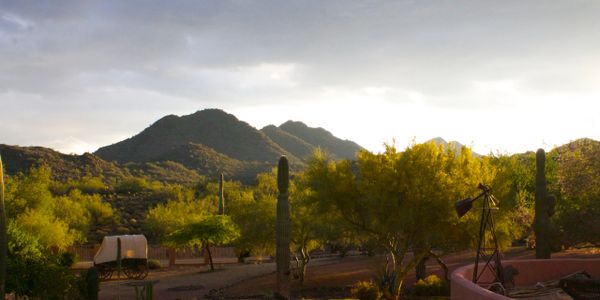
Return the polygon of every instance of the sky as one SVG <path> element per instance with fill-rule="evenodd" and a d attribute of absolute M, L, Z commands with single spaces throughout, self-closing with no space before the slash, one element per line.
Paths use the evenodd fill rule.
<path fill-rule="evenodd" d="M 187 115 L 206 108 L 220 108 L 259 129 L 268 124 L 278 125 L 288 120 L 301 121 L 312 127 L 323 127 L 342 139 L 351 139 L 372 152 L 382 151 L 386 142 L 401 148 L 439 136 L 464 143 L 480 153 L 517 153 L 560 145 L 582 137 L 600 139 L 600 0 L 462 1 L 222 1 L 0 1 L 0 144 L 50 147 L 65 153 L 87 153 L 137 134 L 165 114 Z"/>

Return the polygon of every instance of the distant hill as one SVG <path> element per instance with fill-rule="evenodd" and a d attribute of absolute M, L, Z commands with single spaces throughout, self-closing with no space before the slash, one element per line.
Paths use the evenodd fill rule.
<path fill-rule="evenodd" d="M 316 148 L 315 146 L 308 143 L 300 138 L 277 127 L 273 125 L 269 125 L 261 129 L 262 132 L 266 134 L 269 138 L 291 153 L 298 158 L 303 159 L 312 154 Z"/>
<path fill-rule="evenodd" d="M 7 162 L 6 167 L 9 174 L 26 171 L 33 166 L 38 166 L 43 163 L 52 168 L 55 179 L 62 180 L 79 178 L 84 175 L 101 176 L 105 178 L 121 178 L 131 176 L 138 176 L 154 180 L 185 184 L 197 182 L 204 176 L 216 179 L 223 172 L 229 179 L 238 180 L 247 183 L 254 181 L 258 173 L 268 171 L 275 166 L 281 155 L 287 155 L 292 170 L 299 171 L 304 167 L 305 160 L 318 147 L 338 159 L 354 159 L 356 152 L 364 148 L 351 141 L 339 139 L 323 128 L 311 128 L 300 122 L 289 121 L 278 127 L 270 125 L 258 130 L 247 123 L 239 120 L 234 116 L 218 109 L 207 109 L 188 115 L 181 116 L 169 115 L 158 120 L 139 133 L 127 139 L 99 149 L 93 154 L 67 155 L 44 147 L 24 147 L 0 145 L 0 153 Z"/>
<path fill-rule="evenodd" d="M 436 137 L 427 141 L 428 142 L 433 142 L 438 145 L 442 145 L 446 150 L 450 146 L 453 150 L 454 148 L 455 153 L 460 153 L 461 149 L 461 148 L 465 146 L 459 142 L 455 141 L 452 141 L 448 142 L 444 139 L 440 137 Z M 475 152 L 471 153 L 475 156 L 481 156 L 481 155 Z"/>
<path fill-rule="evenodd" d="M 354 142 L 347 140 L 343 140 L 336 137 L 328 131 L 322 128 L 315 128 L 309 127 L 302 122 L 292 121 L 287 121 L 279 126 L 279 129 L 290 134 L 291 135 L 296 137 L 314 147 L 318 147 L 330 154 L 335 158 L 342 159 L 354 159 L 358 151 L 363 150 L 363 148 Z M 302 150 L 298 147 L 298 154 Z"/>
<path fill-rule="evenodd" d="M 129 175 L 127 171 L 123 169 L 116 164 L 105 161 L 95 155 L 88 153 L 81 155 L 67 155 L 48 148 L 40 147 L 23 147 L 0 144 L 0 151 L 6 172 L 11 175 L 21 172 L 26 172 L 32 167 L 37 167 L 44 164 L 52 168 L 54 178 L 59 180 L 74 179 L 87 174 L 95 176 L 112 177 L 121 177 Z"/>
<path fill-rule="evenodd" d="M 231 158 L 244 161 L 275 162 L 280 155 L 288 155 L 291 162 L 299 160 L 283 149 L 261 132 L 245 122 L 239 120 L 234 116 L 217 109 L 207 109 L 188 115 L 179 117 L 174 115 L 170 115 L 162 118 L 138 134 L 121 142 L 98 149 L 95 154 L 109 161 L 116 161 L 120 163 L 133 162 L 142 162 L 158 160 L 166 154 L 173 151 L 177 148 L 191 143 L 204 145 Z"/>
<path fill-rule="evenodd" d="M 143 177 L 148 179 L 174 183 L 189 184 L 197 182 L 202 178 L 196 171 L 190 170 L 178 163 L 170 162 L 129 163 L 123 166 L 113 162 L 108 162 L 93 154 L 87 153 L 80 155 L 67 155 L 48 148 L 40 147 L 23 147 L 0 144 L 0 152 L 7 174 L 14 175 L 21 173 L 26 173 L 33 167 L 45 165 L 51 168 L 54 180 L 65 181 L 69 179 L 77 180 L 84 176 L 98 176 L 108 179 L 116 179 L 133 176 Z"/>
<path fill-rule="evenodd" d="M 215 178 L 222 172 L 230 178 L 247 182 L 253 180 L 257 173 L 267 171 L 274 166 L 281 155 L 286 155 L 290 161 L 293 171 L 302 169 L 305 159 L 318 147 L 329 153 L 335 158 L 354 158 L 356 152 L 363 149 L 354 142 L 341 140 L 322 128 L 311 128 L 300 122 L 289 121 L 278 127 L 270 125 L 258 130 L 245 122 L 239 120 L 234 116 L 218 109 L 206 109 L 190 115 L 180 116 L 170 115 L 162 118 L 135 136 L 117 143 L 98 149 L 95 154 L 105 160 L 123 164 L 157 162 L 175 162 L 202 175 Z"/>

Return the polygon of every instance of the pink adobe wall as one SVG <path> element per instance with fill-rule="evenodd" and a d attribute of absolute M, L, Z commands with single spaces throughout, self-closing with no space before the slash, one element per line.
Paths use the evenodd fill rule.
<path fill-rule="evenodd" d="M 515 284 L 518 286 L 530 286 L 540 282 L 557 279 L 570 274 L 580 271 L 585 271 L 595 278 L 600 278 L 600 259 L 554 259 L 538 260 L 533 259 L 529 260 L 521 260 L 503 261 L 501 265 L 506 266 L 511 265 L 519 271 L 519 274 L 515 276 Z M 507 297 L 494 293 L 480 287 L 472 282 L 473 265 L 467 265 L 456 270 L 452 273 L 451 288 L 451 299 L 455 300 L 486 299 L 512 299 Z"/>

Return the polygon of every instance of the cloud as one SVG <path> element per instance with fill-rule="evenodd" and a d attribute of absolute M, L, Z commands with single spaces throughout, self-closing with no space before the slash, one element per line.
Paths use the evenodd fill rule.
<path fill-rule="evenodd" d="M 15 143 L 59 140 L 49 132 L 25 140 L 17 131 L 33 131 L 33 124 L 40 124 L 31 114 L 43 114 L 56 133 L 66 124 L 86 130 L 72 135 L 90 145 L 106 143 L 109 136 L 131 135 L 161 116 L 170 113 L 184 114 L 207 107 L 219 107 L 231 110 L 248 110 L 252 107 L 292 107 L 351 103 L 363 107 L 375 103 L 388 110 L 417 103 L 427 111 L 508 110 L 558 95 L 573 97 L 584 107 L 592 95 L 598 95 L 600 38 L 596 34 L 600 26 L 596 13 L 600 7 L 600 2 L 582 0 L 558 2 L 537 1 L 515 2 L 459 1 L 314 1 L 71 1 L 58 4 L 46 2 L 3 1 L 0 13 L 0 103 L 11 108 L 0 111 L 0 117 L 22 128 L 4 133 L 2 138 Z M 88 141 L 82 136 L 91 132 L 106 138 Z M 86 115 L 84 120 L 72 120 L 67 114 Z"/>

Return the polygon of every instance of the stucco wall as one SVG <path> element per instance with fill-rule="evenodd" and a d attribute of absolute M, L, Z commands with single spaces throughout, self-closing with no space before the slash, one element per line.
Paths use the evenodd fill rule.
<path fill-rule="evenodd" d="M 518 286 L 530 286 L 540 282 L 558 279 L 564 276 L 580 271 L 585 271 L 595 278 L 600 278 L 600 259 L 559 259 L 537 260 L 534 259 L 530 260 L 524 260 L 502 261 L 503 266 L 513 265 L 520 273 L 515 277 L 515 284 Z M 451 299 L 455 300 L 486 299 L 510 299 L 510 298 L 491 292 L 476 285 L 471 282 L 473 269 L 473 265 L 467 265 L 456 270 L 452 273 L 451 288 Z"/>

